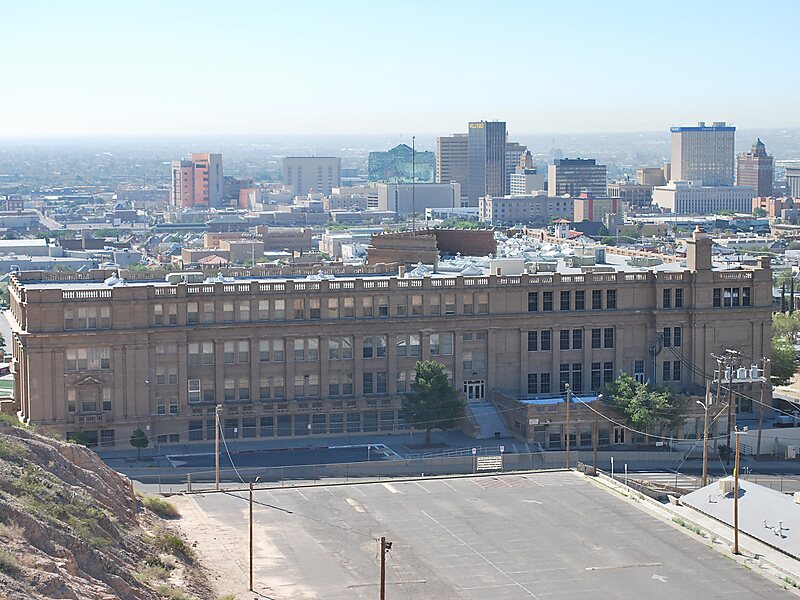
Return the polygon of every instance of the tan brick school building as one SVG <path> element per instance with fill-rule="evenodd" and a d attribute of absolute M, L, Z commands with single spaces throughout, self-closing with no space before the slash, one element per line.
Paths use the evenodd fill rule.
<path fill-rule="evenodd" d="M 83 431 L 94 444 L 126 446 L 133 430 L 139 426 L 163 444 L 213 439 L 215 405 L 223 404 L 221 419 L 226 437 L 239 439 L 388 432 L 404 428 L 400 401 L 413 380 L 415 361 L 430 358 L 443 362 L 457 390 L 474 402 L 491 401 L 496 393 L 504 398 L 555 396 L 569 383 L 577 396 L 590 395 L 621 371 L 682 391 L 703 391 L 703 372 L 712 374 L 716 365 L 710 354 L 731 347 L 757 359 L 770 352 L 771 274 L 768 263 L 725 270 L 711 263 L 711 241 L 699 230 L 689 244 L 686 266 L 673 262 L 639 268 L 631 257 L 592 267 L 558 266 L 555 272 L 506 275 L 500 270 L 470 276 L 441 272 L 419 277 L 370 270 L 334 275 L 274 275 L 264 271 L 241 271 L 234 277 L 171 274 L 168 280 L 134 279 L 155 275 L 132 272 L 121 280 L 105 270 L 82 273 L 16 273 L 10 280 L 16 394 L 22 419 L 64 433 Z M 514 434 L 530 440 L 529 432 L 517 429 Z M 540 438 L 549 442 L 553 436 L 542 430 Z"/>

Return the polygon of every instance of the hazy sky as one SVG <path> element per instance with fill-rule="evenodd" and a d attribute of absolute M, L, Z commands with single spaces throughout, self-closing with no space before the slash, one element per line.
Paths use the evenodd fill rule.
<path fill-rule="evenodd" d="M 526 1 L 410 0 L 160 1 L 0 0 L 2 47 L 0 54 L 0 136 L 206 134 L 446 133 L 465 130 L 467 120 L 505 119 L 512 133 L 561 132 L 655 131 L 700 120 L 727 120 L 742 128 L 800 126 L 798 78 L 792 74 L 798 53 L 791 32 L 800 15 L 798 0 L 673 0 L 669 2 L 573 0 Z"/>

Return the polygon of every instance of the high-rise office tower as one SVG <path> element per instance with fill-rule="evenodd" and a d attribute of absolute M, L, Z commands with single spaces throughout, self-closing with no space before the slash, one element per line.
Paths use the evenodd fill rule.
<path fill-rule="evenodd" d="M 436 183 L 451 183 L 456 182 L 460 184 L 462 196 L 466 195 L 467 191 L 468 169 L 468 134 L 452 134 L 454 135 L 437 137 L 436 144 Z"/>
<path fill-rule="evenodd" d="M 548 196 L 560 196 L 566 194 L 576 197 L 585 192 L 594 197 L 602 197 L 607 195 L 607 165 L 597 165 L 595 159 L 573 159 L 564 158 L 555 160 L 548 167 Z"/>
<path fill-rule="evenodd" d="M 340 187 L 341 175 L 341 158 L 335 157 L 284 157 L 283 162 L 283 180 L 285 185 L 291 188 L 293 195 L 305 195 L 309 193 L 321 193 L 326 196 L 330 195 L 333 187 Z"/>
<path fill-rule="evenodd" d="M 170 205 L 175 208 L 208 207 L 219 207 L 223 196 L 223 179 L 222 154 L 193 153 L 189 158 L 171 162 L 171 178 Z"/>
<path fill-rule="evenodd" d="M 677 181 L 689 181 L 706 186 L 732 186 L 734 182 L 734 145 L 735 127 L 727 125 L 723 122 L 714 122 L 709 127 L 703 122 L 699 122 L 697 126 L 671 128 L 672 142 L 671 179 Z"/>
<path fill-rule="evenodd" d="M 506 181 L 505 185 L 504 194 L 506 195 L 510 194 L 510 175 L 515 172 L 517 167 L 520 165 L 520 160 L 527 150 L 527 146 L 514 142 L 507 142 L 505 149 L 505 177 Z"/>
<path fill-rule="evenodd" d="M 773 193 L 774 170 L 773 157 L 767 154 L 765 146 L 759 138 L 752 148 L 750 152 L 742 153 L 737 156 L 736 186 L 749 186 L 755 189 L 755 197 L 770 197 Z"/>
<path fill-rule="evenodd" d="M 788 190 L 788 195 L 794 198 L 800 198 L 800 167 L 791 166 L 787 166 L 785 170 L 785 174 Z"/>
<path fill-rule="evenodd" d="M 506 184 L 505 168 L 506 132 L 506 123 L 498 121 L 480 121 L 469 123 L 468 141 L 468 198 L 470 206 L 478 206 L 478 198 L 486 195 L 497 196 L 505 196 Z"/>

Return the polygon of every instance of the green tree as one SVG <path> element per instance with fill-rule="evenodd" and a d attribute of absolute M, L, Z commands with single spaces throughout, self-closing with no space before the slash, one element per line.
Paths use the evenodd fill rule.
<path fill-rule="evenodd" d="M 425 445 L 430 446 L 432 429 L 436 427 L 444 429 L 454 426 L 464 413 L 464 402 L 458 395 L 455 389 L 450 385 L 443 365 L 433 360 L 417 361 L 415 368 L 415 379 L 411 386 L 412 391 L 406 394 L 403 400 L 403 408 L 407 421 L 417 428 L 424 428 L 426 433 Z"/>
<path fill-rule="evenodd" d="M 759 208 L 754 209 L 752 213 L 754 217 L 761 218 L 766 217 L 768 213 L 765 209 L 759 207 Z"/>
<path fill-rule="evenodd" d="M 800 334 L 800 316 L 796 313 L 789 314 L 778 312 L 773 314 L 772 319 L 772 334 L 773 338 L 785 338 L 793 342 L 797 339 Z"/>
<path fill-rule="evenodd" d="M 771 375 L 772 384 L 778 386 L 787 384 L 794 374 L 796 366 L 794 345 L 791 340 L 786 337 L 773 336 L 772 340 Z"/>
<path fill-rule="evenodd" d="M 149 445 L 149 439 L 146 434 L 142 429 L 138 428 L 133 431 L 131 436 L 130 441 L 131 446 L 137 448 L 137 460 L 139 460 L 141 455 L 141 450 Z"/>
<path fill-rule="evenodd" d="M 636 430 L 645 431 L 657 427 L 662 430 L 671 430 L 683 422 L 687 409 L 688 400 L 683 397 L 674 397 L 668 388 L 660 388 L 636 381 L 631 375 L 623 373 L 614 381 L 605 386 L 603 393 L 608 402 L 625 414 L 629 424 Z"/>

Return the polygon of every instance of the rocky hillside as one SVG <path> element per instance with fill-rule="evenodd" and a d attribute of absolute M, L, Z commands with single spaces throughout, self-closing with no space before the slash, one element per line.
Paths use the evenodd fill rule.
<path fill-rule="evenodd" d="M 84 600 L 214 598 L 202 569 L 194 564 L 192 550 L 167 522 L 144 507 L 134 494 L 129 481 L 106 467 L 92 451 L 81 446 L 55 440 L 0 421 L 0 597 L 18 600 L 41 598 L 72 598 Z M 163 514 L 166 502 L 145 502 Z"/>

